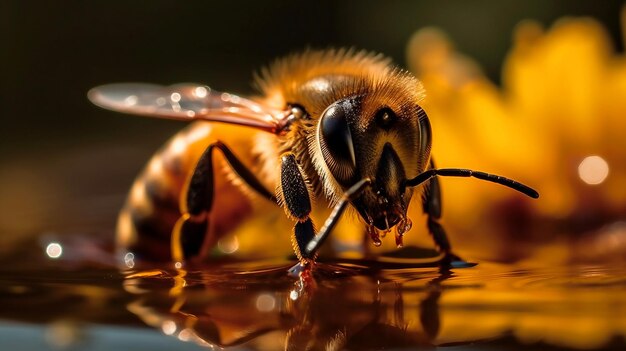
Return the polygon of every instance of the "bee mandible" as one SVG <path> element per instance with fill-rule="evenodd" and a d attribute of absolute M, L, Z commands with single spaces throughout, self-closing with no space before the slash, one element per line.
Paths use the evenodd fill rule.
<path fill-rule="evenodd" d="M 431 127 L 426 113 L 420 104 L 424 97 L 424 90 L 420 81 L 409 73 L 396 67 L 385 56 L 359 51 L 341 49 L 320 51 L 310 50 L 277 61 L 258 76 L 256 83 L 262 94 L 251 99 L 215 91 L 204 85 L 184 84 L 169 86 L 129 83 L 104 85 L 92 89 L 88 94 L 90 100 L 100 107 L 125 113 L 195 122 L 177 136 L 156 155 L 134 185 L 118 223 L 118 243 L 126 249 L 180 262 L 200 255 L 217 242 L 219 236 L 210 225 L 213 211 L 229 216 L 229 205 L 216 206 L 216 182 L 234 183 L 283 207 L 287 216 L 293 220 L 292 247 L 302 267 L 314 262 L 319 249 L 347 207 L 353 207 L 364 224 L 364 235 L 369 235 L 375 245 L 380 245 L 381 235 L 394 227 L 397 246 L 402 245 L 403 236 L 412 226 L 406 212 L 412 198 L 420 193 L 429 231 L 441 255 L 441 265 L 448 266 L 462 259 L 453 253 L 445 231 L 439 222 L 441 211 L 439 176 L 472 177 L 500 184 L 537 199 L 538 193 L 530 187 L 504 177 L 467 169 L 437 169 L 431 156 Z M 331 213 L 318 232 L 311 218 L 312 201 L 332 207 Z M 213 157 L 216 152 L 221 153 L 229 168 L 227 178 L 215 169 Z M 240 151 L 231 149 L 228 140 L 245 144 Z M 216 122 L 225 124 L 220 132 Z"/>

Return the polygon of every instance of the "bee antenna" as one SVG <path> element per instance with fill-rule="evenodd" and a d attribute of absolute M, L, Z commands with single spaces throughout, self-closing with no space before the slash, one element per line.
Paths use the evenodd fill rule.
<path fill-rule="evenodd" d="M 405 186 L 412 187 L 418 186 L 433 177 L 438 176 L 461 177 L 472 177 L 502 185 L 520 192 L 530 197 L 535 199 L 539 197 L 539 193 L 530 187 L 511 179 L 501 176 L 473 170 L 467 169 L 445 168 L 447 169 L 430 169 L 425 171 L 414 178 L 405 181 Z"/>
<path fill-rule="evenodd" d="M 317 234 L 306 246 L 306 253 L 308 257 L 313 257 L 316 253 L 333 228 L 334 228 L 349 202 L 362 193 L 365 188 L 371 184 L 371 179 L 365 178 L 355 184 L 345 192 L 339 202 L 335 206 L 323 226 Z"/>

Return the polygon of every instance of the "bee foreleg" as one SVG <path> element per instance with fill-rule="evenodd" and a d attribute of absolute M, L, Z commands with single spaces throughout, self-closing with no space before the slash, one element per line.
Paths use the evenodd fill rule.
<path fill-rule="evenodd" d="M 444 255 L 442 262 L 443 264 L 448 265 L 452 262 L 457 261 L 462 261 L 459 257 L 452 253 L 451 246 L 445 230 L 441 224 L 437 221 L 441 218 L 442 211 L 441 198 L 441 192 L 438 178 L 434 177 L 426 183 L 423 198 L 423 211 L 428 215 L 427 224 L 428 230 L 432 237 L 439 252 Z M 435 169 L 434 163 L 431 159 L 430 168 Z"/>
<path fill-rule="evenodd" d="M 173 260 L 178 261 L 198 255 L 203 245 L 209 227 L 208 222 L 214 199 L 214 183 L 213 152 L 216 148 L 221 151 L 225 159 L 236 174 L 248 185 L 259 194 L 271 201 L 276 202 L 275 196 L 267 190 L 251 171 L 238 159 L 228 147 L 218 140 L 208 146 L 198 161 L 181 194 L 180 205 L 181 216 L 174 227 L 172 234 L 171 248 Z"/>
<path fill-rule="evenodd" d="M 325 222 L 319 233 L 316 233 L 313 223 L 309 216 L 311 210 L 310 193 L 303 175 L 293 153 L 287 153 L 282 156 L 281 171 L 281 181 L 280 190 L 282 194 L 283 203 L 289 216 L 297 220 L 294 230 L 292 241 L 293 249 L 301 263 L 303 265 L 315 260 L 318 251 L 321 246 L 338 221 L 338 220 L 348 204 L 370 183 L 370 179 L 364 179 L 358 182 L 345 192 Z"/>
<path fill-rule="evenodd" d="M 292 238 L 292 245 L 295 253 L 299 260 L 304 263 L 315 257 L 306 254 L 305 248 L 308 243 L 315 235 L 315 229 L 312 221 L 309 217 L 311 210 L 310 192 L 307 186 L 302 172 L 293 153 L 286 153 L 281 158 L 281 175 L 280 190 L 285 208 L 288 216 L 297 220 Z"/>

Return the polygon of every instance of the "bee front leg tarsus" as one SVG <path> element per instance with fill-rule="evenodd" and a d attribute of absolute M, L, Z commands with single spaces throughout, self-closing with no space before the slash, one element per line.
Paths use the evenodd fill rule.
<path fill-rule="evenodd" d="M 293 245 L 301 262 L 305 263 L 309 263 L 309 261 L 314 261 L 316 257 L 316 253 L 308 252 L 306 248 L 310 241 L 311 242 L 316 235 L 315 229 L 312 221 L 309 217 L 305 221 L 296 223 L 294 228 Z"/>
<path fill-rule="evenodd" d="M 291 267 L 288 271 L 289 276 L 296 277 L 300 277 L 303 275 L 308 275 L 309 273 L 313 267 L 314 263 L 313 261 L 308 261 L 310 262 L 299 262 Z"/>

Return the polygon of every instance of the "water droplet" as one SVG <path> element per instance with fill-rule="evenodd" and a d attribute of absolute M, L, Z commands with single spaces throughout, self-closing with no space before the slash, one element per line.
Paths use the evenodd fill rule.
<path fill-rule="evenodd" d="M 395 237 L 395 241 L 398 248 L 401 248 L 403 245 L 403 232 L 402 234 L 398 228 L 396 231 Z"/>
<path fill-rule="evenodd" d="M 405 221 L 405 225 L 404 232 L 405 233 L 411 230 L 412 226 L 412 222 L 410 218 L 407 217 Z"/>
<path fill-rule="evenodd" d="M 378 245 L 379 247 L 382 243 L 380 239 L 379 231 L 372 225 L 371 225 L 367 227 L 367 231 L 369 235 L 372 240 L 373 244 L 378 247 Z"/>
<path fill-rule="evenodd" d="M 400 235 L 404 235 L 407 232 L 412 228 L 412 221 L 408 218 L 404 218 L 399 222 L 397 226 L 397 230 Z"/>
<path fill-rule="evenodd" d="M 402 220 L 396 225 L 396 236 L 399 235 L 403 235 L 405 231 L 405 222 L 406 221 Z"/>

